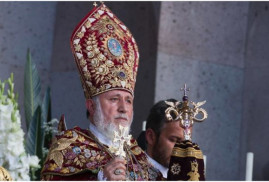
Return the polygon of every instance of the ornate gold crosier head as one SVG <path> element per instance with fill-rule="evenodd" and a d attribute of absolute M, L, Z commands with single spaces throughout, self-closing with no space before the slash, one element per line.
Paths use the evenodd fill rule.
<path fill-rule="evenodd" d="M 191 101 L 189 102 L 188 96 L 187 95 L 187 91 L 191 91 L 188 89 L 185 83 L 184 88 L 180 89 L 184 91 L 184 95 L 182 98 L 182 102 L 177 102 L 175 103 L 166 101 L 166 104 L 170 106 L 165 110 L 167 120 L 170 121 L 179 121 L 180 125 L 184 130 L 184 136 L 185 140 L 190 140 L 191 142 L 191 130 L 190 130 L 193 125 L 194 122 L 201 122 L 205 120 L 208 116 L 207 112 L 203 109 L 199 107 L 206 103 L 206 101 L 204 101 L 196 103 Z M 189 104 L 193 106 L 194 107 L 189 106 Z M 200 114 L 200 118 L 198 117 Z"/>

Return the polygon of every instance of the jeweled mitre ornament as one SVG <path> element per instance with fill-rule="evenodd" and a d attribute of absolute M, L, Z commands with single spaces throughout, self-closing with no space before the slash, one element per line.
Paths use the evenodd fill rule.
<path fill-rule="evenodd" d="M 133 96 L 139 59 L 139 54 L 137 45 L 132 35 L 126 26 L 103 4 L 98 7 L 96 7 L 85 16 L 77 26 L 74 31 L 71 38 L 71 48 L 79 71 L 81 80 L 85 95 L 87 99 L 99 94 L 110 90 L 119 89 L 129 91 Z"/>

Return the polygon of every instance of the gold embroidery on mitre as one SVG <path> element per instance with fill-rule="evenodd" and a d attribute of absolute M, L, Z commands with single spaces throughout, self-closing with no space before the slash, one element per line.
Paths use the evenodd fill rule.
<path fill-rule="evenodd" d="M 80 63 L 82 69 L 84 73 L 86 80 L 86 86 L 90 88 L 91 94 L 92 95 L 97 91 L 101 92 L 111 87 L 121 87 L 131 89 L 135 85 L 130 83 L 135 81 L 135 77 L 136 75 L 133 70 L 134 64 L 134 51 L 131 45 L 128 42 L 129 54 L 128 59 L 126 63 L 122 63 L 124 64 L 115 66 L 114 62 L 106 58 L 99 50 L 97 46 L 96 38 L 93 34 L 86 43 L 91 46 L 89 49 L 94 48 L 93 51 L 88 52 L 88 57 L 87 62 L 91 65 L 90 73 L 88 67 L 85 63 L 85 59 L 81 58 Z M 88 80 L 94 79 L 96 82 L 96 84 L 100 84 L 99 90 Z M 121 61 L 121 56 L 115 60 Z M 109 84 L 104 84 L 107 83 Z"/>
<path fill-rule="evenodd" d="M 188 181 L 199 181 L 200 175 L 198 172 L 198 165 L 197 161 L 191 161 L 191 171 L 186 175 L 191 177 L 189 179 Z"/>
<path fill-rule="evenodd" d="M 132 95 L 134 89 L 139 58 L 138 48 L 134 39 L 126 26 L 120 22 L 112 12 L 103 4 L 95 10 L 92 14 L 87 17 L 75 31 L 72 38 L 72 48 L 81 77 L 81 80 L 85 95 L 88 98 L 104 92 L 108 90 L 119 89 L 128 90 Z"/>
<path fill-rule="evenodd" d="M 119 27 L 120 26 L 113 21 L 106 15 L 105 15 L 100 18 L 102 19 L 99 19 L 99 23 L 98 21 L 93 27 L 92 25 L 92 30 L 96 30 L 98 31 L 98 35 L 100 35 L 108 32 L 109 33 L 112 35 L 119 35 L 119 39 L 120 38 L 122 39 L 124 36 L 124 32 L 120 29 L 119 31 L 119 28 L 115 29 L 117 28 L 114 27 Z M 111 27 L 111 28 L 109 27 L 110 25 Z"/>

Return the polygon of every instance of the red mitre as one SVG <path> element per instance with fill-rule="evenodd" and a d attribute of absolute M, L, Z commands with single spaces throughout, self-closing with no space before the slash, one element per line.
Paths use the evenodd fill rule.
<path fill-rule="evenodd" d="M 74 31 L 71 38 L 71 47 L 79 72 L 86 99 L 87 99 L 110 90 L 119 89 L 129 91 L 133 96 L 139 59 L 139 54 L 137 45 L 132 35 L 126 26 L 102 3 L 100 6 L 95 8 L 87 14 L 77 26 Z"/>

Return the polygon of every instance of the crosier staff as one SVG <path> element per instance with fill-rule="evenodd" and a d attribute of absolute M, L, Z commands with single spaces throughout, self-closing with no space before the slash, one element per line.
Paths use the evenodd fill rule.
<path fill-rule="evenodd" d="M 191 135 L 191 128 L 195 122 L 201 122 L 205 120 L 208 116 L 206 111 L 199 107 L 206 103 L 206 101 L 196 103 L 188 100 L 187 91 L 191 91 L 190 90 L 185 83 L 184 88 L 181 88 L 184 92 L 181 102 L 166 102 L 170 107 L 165 110 L 166 117 L 169 122 L 179 122 L 180 127 L 182 127 L 183 129 L 184 140 L 178 140 L 174 146 L 171 156 L 169 165 L 169 169 L 168 173 L 167 180 L 178 181 L 176 180 L 193 181 L 205 181 L 205 172 L 204 167 L 203 154 L 200 148 L 197 144 L 192 142 Z"/>
<path fill-rule="evenodd" d="M 182 102 L 177 102 L 175 103 L 166 101 L 166 105 L 167 104 L 172 107 L 167 108 L 165 112 L 166 113 L 166 117 L 168 121 L 179 121 L 180 125 L 184 130 L 184 139 L 187 140 L 191 141 L 191 132 L 190 128 L 193 126 L 194 122 L 203 122 L 208 116 L 207 112 L 202 108 L 199 107 L 203 105 L 207 102 L 205 101 L 204 101 L 196 103 L 191 101 L 189 102 L 189 100 L 186 92 L 191 90 L 184 84 L 184 88 L 180 89 L 184 91 L 184 95 L 182 98 Z M 203 116 L 200 118 L 196 117 L 200 114 Z M 194 107 L 189 106 L 189 103 L 193 106 Z"/>

